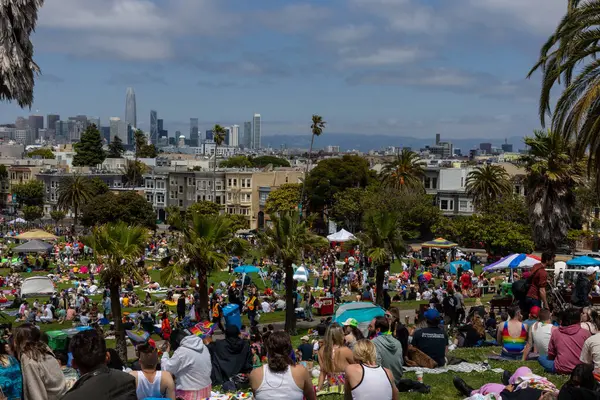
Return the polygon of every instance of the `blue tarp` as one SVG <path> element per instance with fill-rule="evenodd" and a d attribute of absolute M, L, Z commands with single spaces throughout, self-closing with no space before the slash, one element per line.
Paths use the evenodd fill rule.
<path fill-rule="evenodd" d="M 572 266 L 600 266 L 600 261 L 594 258 L 587 256 L 580 256 L 582 257 L 577 257 L 570 260 L 566 262 L 567 265 Z"/>
<path fill-rule="evenodd" d="M 452 274 L 457 274 L 457 272 L 458 268 L 462 267 L 463 270 L 467 270 L 471 269 L 471 263 L 467 261 L 463 260 L 458 260 L 452 262 L 447 265 L 447 271 L 451 273 Z"/>
<path fill-rule="evenodd" d="M 369 302 L 352 302 L 341 304 L 336 311 L 332 322 L 336 322 L 342 324 L 349 318 L 355 318 L 358 322 L 358 328 L 365 334 L 367 333 L 368 327 L 373 318 L 385 315 L 385 310 L 379 306 Z"/>

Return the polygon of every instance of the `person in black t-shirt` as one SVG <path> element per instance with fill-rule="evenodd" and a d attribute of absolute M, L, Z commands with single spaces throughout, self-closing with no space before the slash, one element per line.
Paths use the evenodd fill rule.
<path fill-rule="evenodd" d="M 313 347 L 314 346 L 309 343 L 308 344 L 309 338 L 308 336 L 303 336 L 301 339 L 302 342 L 298 348 L 302 355 L 302 361 L 312 361 L 313 359 Z"/>
<path fill-rule="evenodd" d="M 424 315 L 426 319 L 427 327 L 418 330 L 413 334 L 412 345 L 416 347 L 435 361 L 438 365 L 438 367 L 443 367 L 445 364 L 445 356 L 447 352 L 448 340 L 448 336 L 444 329 L 439 326 L 441 321 L 439 312 L 433 308 L 425 312 Z"/>

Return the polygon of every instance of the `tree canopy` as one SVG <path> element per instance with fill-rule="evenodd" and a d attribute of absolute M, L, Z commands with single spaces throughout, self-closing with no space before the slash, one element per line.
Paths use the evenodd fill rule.
<path fill-rule="evenodd" d="M 220 205 L 210 201 L 201 201 L 191 205 L 191 206 L 187 208 L 186 213 L 186 217 L 191 219 L 192 215 L 196 214 L 201 215 L 218 215 L 222 208 Z"/>
<path fill-rule="evenodd" d="M 23 215 L 25 220 L 29 222 L 32 222 L 42 217 L 43 215 L 43 211 L 41 207 L 39 206 L 24 206 L 23 209 Z"/>
<path fill-rule="evenodd" d="M 244 155 L 237 155 L 239 156 L 234 156 L 220 162 L 219 165 L 224 168 L 250 168 L 254 166 L 248 157 Z"/>
<path fill-rule="evenodd" d="M 101 134 L 97 127 L 93 124 L 86 128 L 86 129 L 81 135 L 80 141 L 74 144 L 75 155 L 73 159 L 73 166 L 88 166 L 92 167 L 103 163 L 106 157 L 106 155 L 103 149 L 103 143 Z"/>
<path fill-rule="evenodd" d="M 284 184 L 268 194 L 265 206 L 265 211 L 269 214 L 273 214 L 285 212 L 289 212 L 297 210 L 300 202 L 301 184 L 293 183 Z"/>
<path fill-rule="evenodd" d="M 271 164 L 274 167 L 290 167 L 290 163 L 286 159 L 274 156 L 262 156 L 254 158 L 243 155 L 230 157 L 230 158 L 219 163 L 219 166 L 226 168 L 263 168 Z"/>
<path fill-rule="evenodd" d="M 135 154 L 137 158 L 156 158 L 158 154 L 155 144 L 148 144 L 148 139 L 144 132 L 138 129 L 134 133 L 135 150 Z"/>
<path fill-rule="evenodd" d="M 43 159 L 55 159 L 55 155 L 54 154 L 50 148 L 38 148 L 28 152 L 27 156 L 31 158 L 38 157 L 39 157 Z"/>
<path fill-rule="evenodd" d="M 83 206 L 81 222 L 84 226 L 92 226 L 111 222 L 120 221 L 130 225 L 140 225 L 152 229 L 156 229 L 156 215 L 151 204 L 142 196 L 132 191 L 127 191 L 117 194 L 110 192 L 94 197 Z"/>
<path fill-rule="evenodd" d="M 45 195 L 43 182 L 38 180 L 32 180 L 24 183 L 18 184 L 12 186 L 12 192 L 16 195 L 17 199 L 17 203 L 21 206 L 39 206 L 43 205 Z"/>
<path fill-rule="evenodd" d="M 125 149 L 123 145 L 123 142 L 121 138 L 115 135 L 108 146 L 108 149 L 107 158 L 122 158 L 123 154 L 125 153 Z"/>

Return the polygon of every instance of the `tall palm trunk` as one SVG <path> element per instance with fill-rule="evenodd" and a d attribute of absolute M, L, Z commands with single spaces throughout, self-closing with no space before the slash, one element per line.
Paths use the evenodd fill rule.
<path fill-rule="evenodd" d="M 73 223 L 72 235 L 74 236 L 76 232 L 76 229 L 78 221 L 78 206 L 76 205 L 74 205 L 73 210 L 74 214 Z"/>
<path fill-rule="evenodd" d="M 113 315 L 113 319 L 115 326 L 116 349 L 119 356 L 123 362 L 127 362 L 127 348 L 122 321 L 122 312 L 119 294 L 119 290 L 121 285 L 120 279 L 115 279 L 109 283 L 111 303 L 111 311 Z"/>
<path fill-rule="evenodd" d="M 213 202 L 216 203 L 216 177 L 217 159 L 217 154 L 218 146 L 216 142 L 215 143 L 215 157 L 213 169 Z"/>
<path fill-rule="evenodd" d="M 209 302 L 208 289 L 207 276 L 206 269 L 199 269 L 198 272 L 199 298 L 200 308 L 198 311 L 201 321 L 209 320 Z"/>
<path fill-rule="evenodd" d="M 385 264 L 381 264 L 376 266 L 376 303 L 381 306 L 383 307 L 384 304 L 383 299 L 383 286 L 385 270 Z"/>
<path fill-rule="evenodd" d="M 302 205 L 304 201 L 305 187 L 306 181 L 309 171 L 310 166 L 312 159 L 312 153 L 315 135 L 313 134 L 312 133 L 311 139 L 311 143 L 309 148 L 309 152 L 307 165 L 305 171 L 302 188 L 300 200 L 300 204 Z M 304 210 L 302 206 L 302 208 L 300 211 L 300 218 L 302 218 L 304 214 L 303 215 Z"/>
<path fill-rule="evenodd" d="M 285 274 L 286 298 L 286 308 L 285 329 L 291 336 L 296 335 L 296 318 L 294 304 L 294 282 L 293 277 L 294 271 L 291 263 L 287 265 L 284 265 Z"/>

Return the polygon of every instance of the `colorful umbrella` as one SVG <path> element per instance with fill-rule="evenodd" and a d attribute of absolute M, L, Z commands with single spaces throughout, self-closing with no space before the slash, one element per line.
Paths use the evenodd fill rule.
<path fill-rule="evenodd" d="M 518 254 L 518 253 L 503 258 L 500 260 L 487 266 L 483 269 L 485 272 L 501 270 L 509 268 L 509 269 L 522 268 L 531 268 L 535 265 L 541 262 L 540 258 L 536 256 L 522 253 Z"/>
<path fill-rule="evenodd" d="M 427 271 L 419 275 L 418 279 L 423 279 L 428 282 L 432 279 L 432 275 L 431 273 Z"/>
<path fill-rule="evenodd" d="M 458 246 L 457 244 L 447 240 L 443 238 L 437 238 L 437 239 L 423 243 L 421 246 L 425 248 L 450 248 Z"/>

